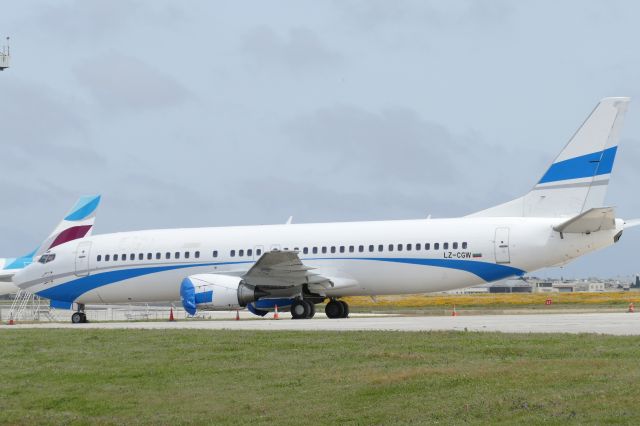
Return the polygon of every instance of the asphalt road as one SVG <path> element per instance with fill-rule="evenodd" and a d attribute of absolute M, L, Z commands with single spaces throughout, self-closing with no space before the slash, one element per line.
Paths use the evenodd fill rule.
<path fill-rule="evenodd" d="M 68 323 L 51 323 L 0 325 L 0 330 L 32 328 L 115 329 L 218 329 L 241 330 L 314 330 L 337 331 L 372 330 L 415 331 L 446 330 L 459 330 L 516 333 L 593 333 L 617 335 L 640 335 L 640 313 L 589 313 L 577 314 L 566 314 L 492 315 L 483 315 L 448 317 L 438 316 L 434 317 L 424 316 L 415 317 L 399 316 L 356 317 L 345 319 L 328 319 L 322 316 L 309 320 L 291 320 L 288 314 L 283 314 L 280 320 L 271 320 L 271 314 L 268 318 L 256 319 L 205 321 L 190 320 L 173 322 L 164 321 L 154 322 L 112 322 L 79 324 L 75 325 Z"/>

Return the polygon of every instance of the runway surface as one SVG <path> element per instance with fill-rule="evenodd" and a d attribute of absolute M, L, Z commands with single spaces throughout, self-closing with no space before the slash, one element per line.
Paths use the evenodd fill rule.
<path fill-rule="evenodd" d="M 281 320 L 274 320 L 269 318 L 257 319 L 199 321 L 193 320 L 170 322 L 114 322 L 79 324 L 61 323 L 49 323 L 4 325 L 0 326 L 0 330 L 33 328 L 90 329 L 187 329 L 270 330 L 302 330 L 347 331 L 370 330 L 411 331 L 458 330 L 516 333 L 594 333 L 616 335 L 640 335 L 640 313 L 587 313 L 585 314 L 540 314 L 518 315 L 486 315 L 447 317 L 439 316 L 435 317 L 381 316 L 356 317 L 345 319 L 329 319 L 321 317 L 308 320 L 292 320 L 285 314 Z"/>

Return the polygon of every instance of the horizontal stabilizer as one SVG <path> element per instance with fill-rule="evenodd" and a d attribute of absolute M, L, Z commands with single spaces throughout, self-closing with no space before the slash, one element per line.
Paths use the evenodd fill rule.
<path fill-rule="evenodd" d="M 563 233 L 590 233 L 605 230 L 615 229 L 615 212 L 613 207 L 603 207 L 601 208 L 593 208 L 572 218 L 553 228 L 556 231 Z"/>
<path fill-rule="evenodd" d="M 626 221 L 625 220 L 624 228 L 631 228 L 640 225 L 640 219 L 634 219 Z"/>

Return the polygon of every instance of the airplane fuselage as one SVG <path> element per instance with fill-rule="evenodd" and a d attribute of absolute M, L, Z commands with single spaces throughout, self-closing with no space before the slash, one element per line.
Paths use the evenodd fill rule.
<path fill-rule="evenodd" d="M 49 251 L 57 256 L 51 262 L 34 264 L 17 275 L 16 280 L 21 287 L 56 301 L 87 303 L 157 302 L 178 300 L 181 280 L 194 274 L 211 273 L 241 276 L 267 251 L 297 251 L 302 262 L 324 277 L 335 277 L 334 286 L 325 290 L 326 296 L 405 294 L 432 292 L 465 287 L 521 275 L 542 268 L 566 263 L 579 256 L 613 244 L 615 235 L 622 230 L 623 222 L 617 219 L 615 229 L 585 234 L 561 234 L 552 228 L 567 219 L 558 218 L 467 218 L 277 225 L 154 230 L 97 235 L 61 245 Z"/>

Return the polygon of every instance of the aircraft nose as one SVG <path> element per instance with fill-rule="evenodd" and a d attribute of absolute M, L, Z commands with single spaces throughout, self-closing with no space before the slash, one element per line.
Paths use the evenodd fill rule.
<path fill-rule="evenodd" d="M 12 278 L 12 282 L 17 286 L 22 289 L 24 289 L 24 285 L 26 284 L 28 276 L 28 273 L 24 270 L 27 268 L 25 268 L 18 271 L 14 274 Z"/>

